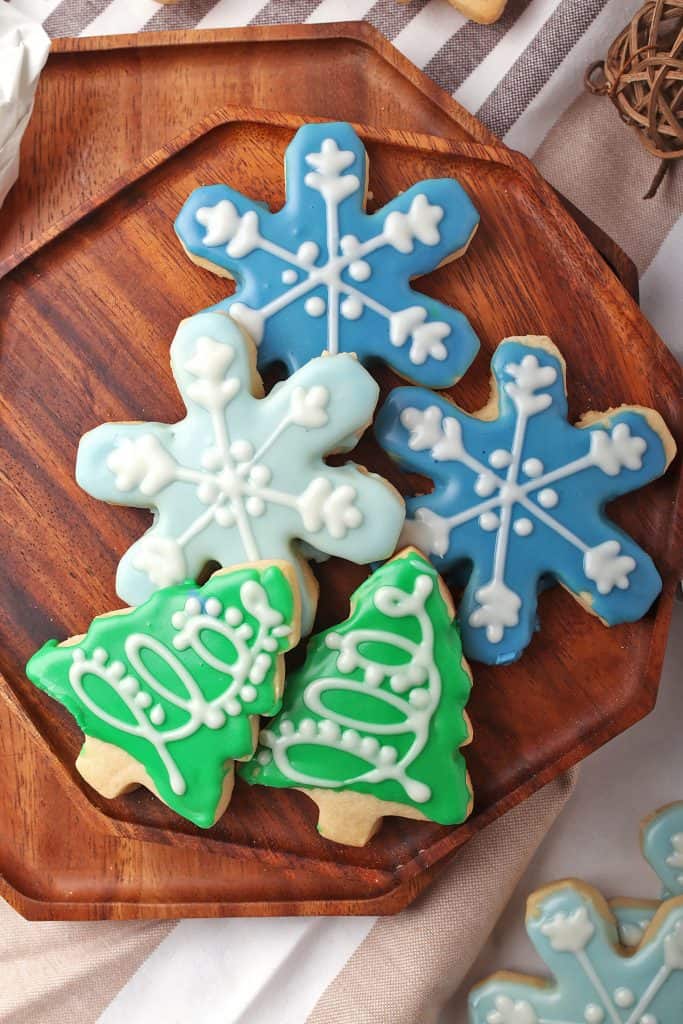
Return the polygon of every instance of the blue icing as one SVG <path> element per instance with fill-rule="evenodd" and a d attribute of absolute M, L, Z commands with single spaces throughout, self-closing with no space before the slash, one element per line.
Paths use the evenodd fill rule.
<path fill-rule="evenodd" d="M 629 949 L 637 947 L 640 943 L 660 904 L 654 901 L 634 901 L 624 902 L 617 900 L 609 902 L 610 910 L 615 919 L 620 943 L 623 947 Z"/>
<path fill-rule="evenodd" d="M 226 566 L 263 559 L 291 561 L 297 569 L 302 597 L 304 631 L 312 627 L 316 590 L 297 540 L 325 553 L 363 564 L 392 554 L 404 519 L 403 503 L 398 494 L 377 476 L 360 471 L 352 462 L 333 468 L 322 461 L 329 452 L 358 437 L 372 417 L 379 390 L 369 373 L 350 354 L 314 359 L 263 399 L 254 396 L 262 391 L 254 367 L 253 345 L 227 315 L 210 311 L 193 317 L 180 324 L 171 348 L 171 366 L 188 414 L 178 424 L 120 423 L 102 425 L 81 438 L 75 474 L 81 487 L 103 501 L 155 510 L 153 526 L 123 556 L 117 572 L 117 594 L 130 605 L 142 604 L 155 589 L 195 578 L 210 559 Z"/>
<path fill-rule="evenodd" d="M 683 802 L 676 802 L 661 809 L 643 823 L 642 832 L 642 846 L 644 855 L 663 883 L 662 897 L 683 895 Z"/>
<path fill-rule="evenodd" d="M 382 359 L 400 375 L 430 387 L 448 387 L 467 370 L 478 350 L 478 340 L 464 314 L 412 289 L 410 279 L 428 273 L 466 247 L 480 219 L 465 190 L 453 179 L 421 181 L 370 216 L 364 213 L 368 155 L 350 124 L 309 124 L 300 129 L 285 153 L 287 199 L 283 208 L 272 214 L 261 204 L 222 184 L 197 188 L 183 206 L 174 227 L 191 258 L 207 262 L 219 273 L 228 273 L 237 280 L 236 294 L 218 305 L 243 325 L 257 344 L 260 369 L 282 360 L 291 373 L 322 352 L 354 352 L 363 363 Z"/>
<path fill-rule="evenodd" d="M 468 415 L 442 397 L 420 388 L 394 389 L 378 415 L 375 432 L 381 445 L 405 467 L 435 481 L 433 493 L 409 499 L 403 540 L 426 551 L 441 574 L 447 576 L 472 565 L 459 613 L 465 656 L 494 665 L 516 660 L 531 640 L 535 626 L 538 592 L 554 579 L 578 596 L 590 599 L 592 610 L 609 625 L 642 617 L 661 589 L 661 580 L 649 556 L 603 514 L 607 501 L 643 486 L 663 473 L 668 461 L 662 438 L 642 411 L 624 407 L 581 429 L 568 424 L 563 361 L 555 346 L 514 339 L 501 342 L 491 362 L 500 407 L 490 420 Z"/>
<path fill-rule="evenodd" d="M 618 936 L 614 920 L 600 894 L 588 887 L 565 881 L 541 891 L 530 899 L 526 925 L 531 941 L 555 978 L 555 982 L 509 974 L 494 975 L 472 990 L 469 1001 L 470 1024 L 678 1024 L 683 1018 L 683 898 L 662 905 L 651 923 L 639 948 L 627 956 L 618 947 Z"/>

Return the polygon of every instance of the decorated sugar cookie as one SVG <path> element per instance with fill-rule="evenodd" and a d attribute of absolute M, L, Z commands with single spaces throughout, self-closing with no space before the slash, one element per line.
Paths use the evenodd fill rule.
<path fill-rule="evenodd" d="M 661 901 L 638 899 L 622 898 L 609 901 L 609 908 L 615 919 L 619 943 L 626 949 L 633 949 L 639 945 L 656 912 L 661 905 Z"/>
<path fill-rule="evenodd" d="M 555 982 L 506 972 L 494 975 L 473 989 L 470 995 L 470 1024 L 678 1024 L 683 1015 L 683 897 L 663 903 L 646 929 L 636 951 L 621 949 L 615 921 L 606 903 L 597 891 L 580 882 L 564 881 L 538 891 L 529 899 L 526 925 L 530 939 L 554 976 Z"/>
<path fill-rule="evenodd" d="M 490 664 L 508 663 L 519 657 L 535 632 L 538 586 L 554 578 L 608 626 L 644 616 L 662 587 L 660 578 L 649 556 L 607 518 L 603 506 L 614 498 L 645 485 L 664 473 L 675 452 L 674 442 L 658 412 L 628 405 L 602 413 L 587 412 L 575 427 L 567 422 L 564 359 L 548 338 L 529 337 L 502 341 L 492 359 L 494 393 L 487 407 L 471 416 L 441 397 L 417 388 L 396 388 L 377 417 L 376 433 L 380 443 L 405 467 L 435 481 L 433 493 L 408 499 L 404 539 L 429 554 L 440 573 L 449 574 L 471 563 L 472 569 L 458 613 L 465 655 Z"/>
<path fill-rule="evenodd" d="M 432 820 L 445 824 L 461 823 L 471 812 L 472 793 L 461 747 L 472 738 L 465 710 L 472 682 L 462 652 L 450 598 L 431 564 L 415 550 L 409 548 L 372 574 L 352 596 L 350 619 L 312 638 L 304 665 L 289 676 L 282 712 L 262 731 L 256 757 L 240 770 L 246 781 L 269 786 L 302 789 L 320 807 L 318 829 L 326 838 L 354 845 L 364 845 L 386 815 Z"/>
<path fill-rule="evenodd" d="M 644 856 L 662 881 L 662 898 L 683 895 L 683 801 L 667 805 L 657 811 L 643 822 L 641 828 L 641 840 Z"/>
<path fill-rule="evenodd" d="M 51 640 L 31 658 L 26 669 L 30 680 L 72 712 L 86 738 L 76 764 L 83 778 L 109 799 L 142 784 L 180 815 L 202 827 L 210 827 L 227 808 L 233 785 L 232 761 L 252 755 L 260 715 L 274 715 L 280 704 L 284 670 L 283 654 L 299 641 L 299 603 L 293 572 L 287 563 L 263 563 L 216 572 L 202 588 L 186 583 L 155 592 L 142 606 L 95 617 L 86 635 L 58 644 Z"/>
<path fill-rule="evenodd" d="M 192 260 L 238 282 L 235 294 L 221 304 L 257 343 L 260 370 L 282 361 L 290 374 L 321 353 L 354 352 L 363 363 L 382 360 L 404 377 L 431 387 L 449 386 L 466 371 L 478 350 L 478 341 L 464 314 L 412 289 L 411 280 L 464 253 L 478 225 L 478 215 L 467 194 L 457 182 L 448 178 L 417 183 L 373 215 L 365 214 L 368 169 L 365 149 L 350 124 L 309 124 L 300 128 L 285 154 L 286 201 L 284 207 L 273 214 L 265 205 L 221 184 L 199 188 L 189 197 L 176 221 L 176 232 Z"/>
<path fill-rule="evenodd" d="M 404 517 L 403 499 L 385 481 L 350 464 L 331 468 L 322 459 L 335 449 L 352 447 L 372 417 L 379 390 L 371 376 L 350 354 L 315 359 L 262 399 L 262 385 L 254 367 L 254 347 L 230 318 L 216 312 L 199 314 L 181 323 L 171 348 L 172 369 L 188 413 L 178 424 L 140 423 L 106 424 L 85 435 L 78 450 L 76 473 L 79 484 L 91 495 L 113 503 L 155 509 L 154 525 L 125 553 L 117 572 L 117 593 L 131 606 L 145 600 L 155 589 L 198 577 L 208 560 L 225 566 L 262 559 L 286 559 L 296 566 L 302 594 L 304 631 L 311 630 L 318 589 L 296 540 L 305 541 L 318 551 L 360 563 L 388 557 L 393 552 Z"/>

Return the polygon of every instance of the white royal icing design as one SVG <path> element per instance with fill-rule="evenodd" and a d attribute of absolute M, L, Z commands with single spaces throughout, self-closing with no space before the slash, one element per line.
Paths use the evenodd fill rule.
<path fill-rule="evenodd" d="M 509 362 L 504 369 L 510 379 L 504 386 L 516 409 L 516 425 L 511 451 L 493 450 L 487 465 L 464 447 L 461 426 L 455 418 L 444 416 L 436 405 L 423 410 L 408 407 L 401 414 L 401 424 L 410 431 L 409 448 L 414 451 L 430 450 L 435 461 L 457 461 L 475 472 L 474 494 L 482 500 L 450 517 L 442 517 L 428 508 L 419 508 L 415 515 L 421 544 L 427 543 L 430 553 L 443 557 L 448 549 L 451 530 L 475 518 L 484 532 L 497 531 L 493 577 L 475 592 L 476 608 L 470 613 L 469 625 L 485 628 L 488 641 L 495 645 L 502 640 L 505 628 L 517 626 L 522 602 L 520 595 L 506 583 L 505 574 L 511 530 L 519 537 L 533 537 L 535 521 L 539 521 L 582 553 L 585 576 L 594 582 L 600 594 L 608 594 L 615 588 L 626 589 L 637 562 L 630 556 L 621 554 L 620 543 L 613 539 L 592 547 L 548 512 L 559 503 L 559 493 L 550 485 L 594 466 L 613 477 L 623 468 L 640 469 L 647 446 L 645 439 L 632 435 L 628 423 L 619 423 L 611 430 L 593 430 L 589 453 L 547 472 L 541 460 L 533 456 L 522 461 L 528 421 L 551 405 L 552 395 L 538 390 L 553 385 L 557 379 L 556 367 L 541 365 L 536 355 L 527 353 L 519 363 Z M 528 478 L 521 484 L 520 470 Z"/>
<path fill-rule="evenodd" d="M 165 721 L 165 712 L 126 670 L 123 661 L 110 660 L 108 652 L 99 646 L 88 659 L 82 649 L 74 650 L 68 680 L 82 703 L 97 718 L 121 732 L 144 739 L 153 745 L 167 772 L 171 788 L 177 796 L 185 793 L 187 784 L 168 746 L 192 736 L 202 727 L 214 730 L 222 728 L 227 718 L 241 715 L 257 697 L 257 688 L 269 673 L 278 654 L 278 639 L 292 632 L 279 611 L 271 607 L 265 590 L 255 579 L 243 583 L 240 589 L 241 605 L 259 622 L 256 637 L 237 605 L 223 608 L 219 599 L 211 598 L 203 605 L 197 597 L 187 598 L 184 610 L 174 613 L 171 622 L 176 632 L 172 644 L 177 651 L 193 650 L 200 660 L 225 676 L 226 684 L 222 693 L 210 700 L 206 699 L 193 675 L 173 652 L 154 636 L 137 632 L 126 637 L 124 648 L 127 661 L 137 675 L 159 698 L 181 710 L 189 717 L 177 728 L 160 731 Z M 113 715 L 98 705 L 91 695 L 86 684 L 87 677 L 95 677 L 115 690 L 135 723 Z M 176 685 L 171 690 L 157 678 L 146 663 L 150 654 L 161 661 L 173 674 Z M 219 657 L 206 644 L 208 634 L 217 635 L 228 641 L 234 654 L 232 662 Z"/>
<path fill-rule="evenodd" d="M 438 245 L 441 237 L 438 226 L 446 212 L 441 206 L 430 203 L 425 194 L 415 196 L 407 213 L 393 211 L 387 217 L 382 231 L 361 243 L 353 234 L 340 237 L 338 207 L 346 198 L 365 187 L 357 175 L 344 173 L 357 157 L 353 152 L 340 149 L 332 137 L 322 142 L 320 151 L 308 153 L 304 160 L 313 169 L 305 175 L 305 185 L 321 194 L 325 204 L 327 255 L 323 265 L 315 265 L 320 249 L 314 241 L 304 241 L 295 253 L 264 237 L 260 230 L 258 214 L 252 210 L 240 215 L 231 200 L 222 199 L 214 206 L 199 207 L 194 216 L 207 231 L 201 242 L 206 246 L 226 245 L 228 256 L 238 258 L 258 248 L 289 265 L 280 278 L 292 288 L 257 310 L 242 303 L 231 303 L 230 315 L 246 328 L 257 345 L 262 341 L 266 321 L 281 309 L 290 306 L 315 289 L 324 289 L 326 296 L 312 295 L 303 303 L 308 317 L 319 318 L 329 311 L 327 323 L 327 351 L 335 355 L 339 350 L 339 315 L 350 320 L 358 319 L 366 307 L 389 322 L 391 344 L 400 348 L 410 340 L 409 358 L 416 365 L 422 365 L 429 358 L 444 360 L 448 353 L 443 341 L 451 332 L 450 324 L 438 321 L 427 322 L 428 312 L 424 306 L 414 306 L 396 313 L 357 286 L 372 278 L 372 268 L 364 258 L 388 246 L 403 254 L 412 252 L 415 240 L 430 246 Z M 345 270 L 356 284 L 351 284 L 341 276 Z"/>
<path fill-rule="evenodd" d="M 280 721 L 278 734 L 266 728 L 261 734 L 261 756 L 267 762 L 271 755 L 279 771 L 294 783 L 310 787 L 333 788 L 339 784 L 323 777 L 315 777 L 296 770 L 289 757 L 289 751 L 298 744 L 315 745 L 353 753 L 371 765 L 370 769 L 354 778 L 345 780 L 344 786 L 360 782 L 376 784 L 390 779 L 398 782 L 412 801 L 425 804 L 431 797 L 431 787 L 410 777 L 408 771 L 428 743 L 430 723 L 441 699 L 442 681 L 434 656 L 434 630 L 425 605 L 434 587 L 433 579 L 425 574 L 417 577 L 412 594 L 390 585 L 379 588 L 373 598 L 374 605 L 383 615 L 398 620 L 413 617 L 419 625 L 420 639 L 416 642 L 401 634 L 379 629 L 363 628 L 344 634 L 329 633 L 326 639 L 327 647 L 339 652 L 337 659 L 338 676 L 315 679 L 303 692 L 303 703 L 322 720 L 302 719 L 297 727 L 289 720 Z M 354 719 L 329 707 L 324 697 L 340 692 L 364 694 L 391 707 L 401 718 L 389 724 L 370 723 Z M 399 667 L 372 660 L 362 652 L 365 646 L 383 644 L 398 648 L 407 660 Z M 383 745 L 373 736 L 360 737 L 358 729 L 384 736 L 412 735 L 413 740 L 403 756 L 398 759 L 396 749 L 391 744 Z M 358 668 L 365 674 L 362 682 L 347 677 Z M 392 692 L 386 692 L 378 686 L 388 676 Z"/>
<path fill-rule="evenodd" d="M 261 400 L 254 397 L 249 366 L 251 345 L 226 315 L 207 312 L 182 323 L 170 352 L 174 371 L 189 414 L 177 424 L 106 424 L 82 439 L 77 462 L 77 480 L 87 491 L 107 500 L 158 509 L 155 523 L 122 560 L 116 586 L 123 600 L 134 606 L 147 598 L 153 589 L 197 578 L 209 558 L 225 566 L 268 558 L 286 558 L 299 568 L 305 631 L 311 628 L 315 601 L 303 579 L 299 563 L 300 551 L 290 548 L 295 539 L 307 542 L 321 552 L 364 561 L 387 557 L 392 551 L 403 519 L 402 500 L 382 480 L 353 466 L 326 466 L 323 456 L 356 438 L 372 415 L 378 389 L 365 369 L 350 354 L 313 360 Z M 378 522 L 370 522 L 367 511 L 382 508 Z M 332 383 L 341 388 L 342 398 L 331 393 Z"/>

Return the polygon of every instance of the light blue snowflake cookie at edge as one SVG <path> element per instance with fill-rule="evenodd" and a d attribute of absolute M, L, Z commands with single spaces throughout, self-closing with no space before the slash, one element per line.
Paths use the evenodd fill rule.
<path fill-rule="evenodd" d="M 530 897 L 526 923 L 529 937 L 556 980 L 533 978 L 507 973 L 494 975 L 474 988 L 469 996 L 470 1024 L 679 1024 L 683 1017 L 683 897 L 663 904 L 648 927 L 641 944 L 630 956 L 618 950 L 618 936 L 614 919 L 600 894 L 588 886 L 568 881 L 544 889 Z"/>
<path fill-rule="evenodd" d="M 236 293 L 218 305 L 242 325 L 258 346 L 259 369 L 281 361 L 291 373 L 322 352 L 355 352 L 363 364 L 381 359 L 403 377 L 430 387 L 447 387 L 461 377 L 473 360 L 480 344 L 464 314 L 412 289 L 410 282 L 464 251 L 478 225 L 479 215 L 464 189 L 453 179 L 422 180 L 370 216 L 365 213 L 368 156 L 359 138 L 347 123 L 310 124 L 299 129 L 287 150 L 285 160 L 286 204 L 276 212 L 220 183 L 193 191 L 176 220 L 175 229 L 189 256 L 235 278 Z"/>
<path fill-rule="evenodd" d="M 643 822 L 642 829 L 642 847 L 644 856 L 662 881 L 663 886 L 662 897 L 683 895 L 683 800 L 663 807 Z"/>
<path fill-rule="evenodd" d="M 500 407 L 492 419 L 466 414 L 445 399 L 420 388 L 398 388 L 392 392 L 375 421 L 378 442 L 405 467 L 435 481 L 433 493 L 407 500 L 407 519 L 402 540 L 427 552 L 442 576 L 473 566 L 458 613 L 465 656 L 494 665 L 516 660 L 531 640 L 536 623 L 538 589 L 549 579 L 560 581 L 608 625 L 635 620 L 646 613 L 662 587 L 653 560 L 604 514 L 604 505 L 614 498 L 643 486 L 664 473 L 676 445 L 657 412 L 624 406 L 581 428 L 568 424 L 563 359 L 549 339 L 507 339 L 499 345 L 491 364 Z"/>
<path fill-rule="evenodd" d="M 123 556 L 117 572 L 117 593 L 128 605 L 139 605 L 157 589 L 197 577 L 208 561 L 215 560 L 224 567 L 265 559 L 290 561 L 297 571 L 302 596 L 302 629 L 310 632 L 315 612 L 317 587 L 295 542 L 300 539 L 321 552 L 364 564 L 392 555 L 404 518 L 404 504 L 397 492 L 379 477 L 362 471 L 351 462 L 331 468 L 322 459 L 333 450 L 347 449 L 372 419 L 378 396 L 378 385 L 356 359 L 348 354 L 315 359 L 262 398 L 252 343 L 227 315 L 208 311 L 181 322 L 171 348 L 171 366 L 188 414 L 179 423 L 114 423 L 101 426 L 82 437 L 77 457 L 76 480 L 90 495 L 111 503 L 151 509 L 155 512 L 153 526 Z"/>

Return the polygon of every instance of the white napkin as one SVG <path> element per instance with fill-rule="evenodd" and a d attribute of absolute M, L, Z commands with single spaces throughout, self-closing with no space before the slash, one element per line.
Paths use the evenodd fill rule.
<path fill-rule="evenodd" d="M 15 8 L 0 1 L 0 205 L 18 177 L 20 143 L 32 111 L 34 95 L 39 76 L 48 56 L 50 41 L 40 24 L 32 20 Z"/>

